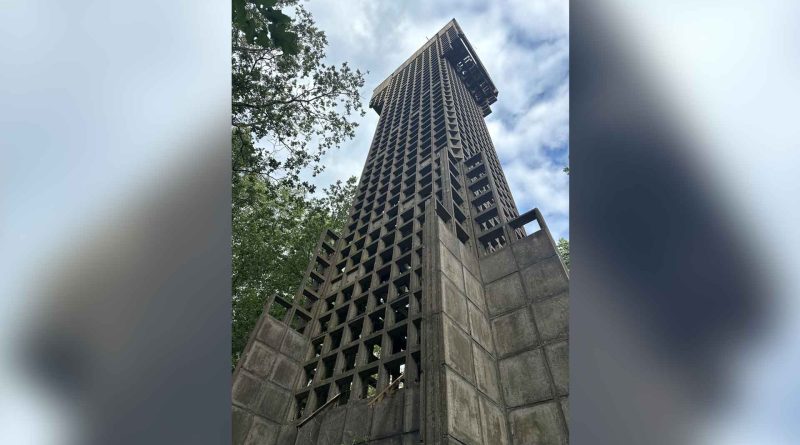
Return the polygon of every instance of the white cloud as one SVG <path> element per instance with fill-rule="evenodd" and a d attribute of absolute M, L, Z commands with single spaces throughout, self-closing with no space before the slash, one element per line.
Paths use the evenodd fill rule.
<path fill-rule="evenodd" d="M 456 18 L 478 54 L 499 91 L 498 101 L 492 106 L 493 112 L 487 119 L 487 124 L 516 202 L 522 212 L 537 206 L 542 211 L 555 238 L 568 236 L 568 176 L 561 171 L 567 162 L 569 97 L 568 82 L 568 1 L 562 0 L 454 1 L 427 2 L 422 0 L 399 2 L 360 0 L 341 2 L 313 0 L 306 3 L 318 25 L 328 36 L 328 59 L 332 64 L 347 61 L 354 67 L 369 71 L 363 91 L 365 102 L 369 100 L 372 90 L 452 18 Z M 325 157 L 326 171 L 314 180 L 320 186 L 352 175 L 360 175 L 378 119 L 376 113 L 369 109 L 353 139 Z"/>

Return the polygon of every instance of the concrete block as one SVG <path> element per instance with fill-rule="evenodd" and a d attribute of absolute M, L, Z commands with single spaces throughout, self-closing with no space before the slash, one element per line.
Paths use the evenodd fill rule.
<path fill-rule="evenodd" d="M 467 309 L 467 301 L 465 295 L 457 289 L 454 285 L 448 278 L 443 276 L 442 278 L 443 284 L 443 310 L 467 332 L 469 329 L 469 325 Z"/>
<path fill-rule="evenodd" d="M 445 362 L 459 373 L 471 383 L 475 381 L 473 365 L 471 341 L 467 334 L 458 329 L 448 318 L 443 317 Z"/>
<path fill-rule="evenodd" d="M 416 385 L 409 385 L 404 388 L 405 393 L 404 422 L 403 432 L 407 432 L 418 431 L 420 427 L 420 396 L 419 387 Z"/>
<path fill-rule="evenodd" d="M 525 305 L 527 301 L 520 274 L 515 272 L 491 283 L 486 286 L 486 302 L 489 315 L 493 316 L 521 306 Z"/>
<path fill-rule="evenodd" d="M 298 378 L 302 373 L 302 368 L 294 361 L 282 355 L 277 357 L 276 355 L 271 376 L 271 381 L 280 386 L 293 391 Z"/>
<path fill-rule="evenodd" d="M 247 353 L 247 356 L 243 366 L 254 374 L 263 377 L 268 377 L 272 369 L 272 366 L 277 356 L 277 352 L 258 341 L 254 341 Z"/>
<path fill-rule="evenodd" d="M 372 438 L 380 438 L 403 433 L 404 401 L 404 391 L 399 391 L 374 405 L 373 410 L 372 426 L 370 436 Z"/>
<path fill-rule="evenodd" d="M 566 341 L 546 346 L 545 350 L 553 377 L 556 391 L 558 395 L 564 395 L 568 394 L 569 380 L 569 367 L 568 363 L 569 359 L 568 347 L 568 343 Z"/>
<path fill-rule="evenodd" d="M 542 349 L 535 349 L 501 360 L 499 366 L 502 386 L 507 407 L 515 407 L 533 403 L 553 398 L 549 376 L 545 364 Z"/>
<path fill-rule="evenodd" d="M 459 291 L 464 292 L 464 285 L 463 268 L 459 259 L 452 254 L 449 250 L 443 248 L 440 249 L 441 269 L 444 275 L 450 279 Z"/>
<path fill-rule="evenodd" d="M 522 274 L 525 287 L 527 291 L 528 298 L 532 300 L 539 300 L 568 291 L 568 280 L 558 257 L 553 257 L 534 264 L 523 269 Z"/>
<path fill-rule="evenodd" d="M 500 403 L 500 398 L 499 379 L 494 359 L 480 347 L 473 343 L 473 355 L 475 366 L 476 383 L 479 390 L 486 394 L 494 401 Z"/>
<path fill-rule="evenodd" d="M 321 421 L 317 442 L 318 445 L 341 445 L 342 433 L 347 411 L 345 406 L 331 407 L 327 412 L 324 412 L 324 417 Z"/>
<path fill-rule="evenodd" d="M 565 445 L 567 442 L 558 417 L 557 409 L 555 403 L 548 403 L 526 408 L 515 410 L 510 413 L 509 418 L 511 426 L 513 441 L 514 445 Z"/>
<path fill-rule="evenodd" d="M 486 310 L 486 299 L 485 299 L 483 287 L 479 279 L 473 276 L 466 268 L 464 269 L 465 287 L 465 291 L 467 298 L 482 310 Z"/>
<path fill-rule="evenodd" d="M 366 443 L 370 436 L 372 416 L 373 411 L 368 406 L 366 401 L 358 400 L 360 401 L 350 401 L 347 405 L 347 413 L 342 436 L 342 443 L 347 444 L 351 444 Z"/>
<path fill-rule="evenodd" d="M 246 445 L 276 445 L 280 430 L 280 426 L 277 424 L 269 422 L 260 418 L 256 417 L 245 442 L 243 443 Z"/>
<path fill-rule="evenodd" d="M 512 244 L 512 249 L 518 265 L 521 268 L 556 255 L 556 251 L 549 239 L 544 231 L 539 231 L 521 240 Z"/>
<path fill-rule="evenodd" d="M 288 329 L 280 350 L 281 351 L 298 362 L 304 362 L 308 356 L 311 346 L 310 340 L 301 334 L 291 329 Z"/>
<path fill-rule="evenodd" d="M 484 444 L 491 445 L 506 445 L 510 444 L 504 412 L 501 408 L 484 397 L 479 397 L 479 401 L 481 416 L 480 415 L 483 434 Z"/>
<path fill-rule="evenodd" d="M 235 406 L 232 406 L 232 443 L 235 445 L 243 444 L 249 433 L 250 428 L 253 422 L 253 415 L 246 411 Z"/>
<path fill-rule="evenodd" d="M 296 441 L 297 437 L 298 431 L 295 425 L 285 425 L 281 427 L 277 443 L 278 445 L 282 445 L 286 444 L 290 445 L 294 445 Z"/>
<path fill-rule="evenodd" d="M 232 396 L 233 402 L 249 409 L 253 411 L 257 411 L 264 392 L 264 384 L 256 377 L 248 373 L 240 371 L 232 389 Z"/>
<path fill-rule="evenodd" d="M 535 303 L 533 307 L 536 323 L 543 342 L 559 338 L 566 338 L 568 334 L 569 310 L 568 293 L 563 293 L 554 297 Z"/>
<path fill-rule="evenodd" d="M 447 249 L 457 257 L 461 256 L 459 247 L 461 243 L 455 235 L 448 226 L 439 219 L 438 224 L 439 237 L 442 243 Z"/>
<path fill-rule="evenodd" d="M 498 356 L 502 357 L 537 345 L 539 341 L 536 332 L 534 320 L 528 305 L 512 313 L 501 316 L 492 320 L 492 327 Z"/>
<path fill-rule="evenodd" d="M 264 385 L 264 394 L 256 413 L 262 415 L 268 419 L 280 423 L 284 423 L 287 419 L 288 408 L 292 403 L 292 396 L 291 392 L 274 385 L 268 383 Z"/>
<path fill-rule="evenodd" d="M 447 432 L 453 437 L 467 445 L 482 445 L 482 434 L 479 419 L 480 414 L 479 409 L 477 392 L 473 386 L 448 369 L 446 375 L 447 421 Z"/>
<path fill-rule="evenodd" d="M 569 401 L 567 397 L 564 397 L 560 399 L 561 408 L 566 422 L 567 430 L 569 430 Z"/>
<path fill-rule="evenodd" d="M 503 249 L 479 259 L 481 274 L 484 284 L 490 283 L 517 270 L 513 254 L 510 248 L 503 248 Z"/>
<path fill-rule="evenodd" d="M 477 277 L 480 276 L 480 269 L 477 256 L 476 254 L 470 246 L 464 244 L 460 244 L 459 248 L 461 260 L 467 270 L 475 276 Z"/>
<path fill-rule="evenodd" d="M 494 353 L 494 347 L 492 339 L 492 334 L 491 327 L 488 320 L 480 309 L 471 303 L 468 304 L 471 331 L 472 336 L 483 348 L 492 353 Z"/>
<path fill-rule="evenodd" d="M 319 431 L 321 423 L 319 419 L 314 418 L 299 428 L 297 434 L 296 445 L 316 445 Z"/>
<path fill-rule="evenodd" d="M 257 334 L 257 339 L 276 350 L 279 350 L 285 333 L 287 329 L 287 325 L 274 319 L 268 315 L 264 317 L 262 325 Z"/>

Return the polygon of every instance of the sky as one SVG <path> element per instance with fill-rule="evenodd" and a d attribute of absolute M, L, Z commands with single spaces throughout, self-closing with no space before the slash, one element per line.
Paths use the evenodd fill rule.
<path fill-rule="evenodd" d="M 317 24 L 328 36 L 327 63 L 345 63 L 367 72 L 362 95 L 365 105 L 370 100 L 372 90 L 452 18 L 458 21 L 499 91 L 498 98 L 486 120 L 491 136 L 520 214 L 537 206 L 541 210 L 554 238 L 569 238 L 569 176 L 561 170 L 568 165 L 569 81 L 568 1 L 563 0 L 519 1 L 426 1 L 380 2 L 365 0 L 341 2 L 310 0 L 303 3 L 312 13 Z M 355 138 L 325 156 L 326 171 L 313 181 L 321 186 L 361 173 L 378 119 L 378 114 L 369 108 L 357 129 Z"/>

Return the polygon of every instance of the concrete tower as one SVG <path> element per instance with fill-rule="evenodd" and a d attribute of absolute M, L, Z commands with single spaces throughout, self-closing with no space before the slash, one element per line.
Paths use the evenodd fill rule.
<path fill-rule="evenodd" d="M 234 443 L 273 445 L 408 444 L 562 444 L 568 441 L 568 276 L 538 209 L 519 215 L 484 121 L 498 92 L 456 20 L 451 21 L 375 89 L 369 106 L 381 115 L 343 235 L 325 232 L 294 300 L 271 297 L 233 376 Z"/>

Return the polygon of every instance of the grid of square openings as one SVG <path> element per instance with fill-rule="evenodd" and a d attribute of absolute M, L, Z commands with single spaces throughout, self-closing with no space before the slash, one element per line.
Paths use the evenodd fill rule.
<path fill-rule="evenodd" d="M 305 365 L 306 387 L 297 392 L 297 418 L 306 416 L 339 393 L 338 403 L 345 403 L 352 398 L 366 398 L 382 390 L 402 372 L 410 382 L 418 376 L 421 291 L 421 240 L 425 201 L 435 194 L 442 200 L 442 160 L 432 160 L 434 151 L 447 146 L 443 96 L 440 75 L 443 61 L 437 55 L 436 46 L 432 44 L 394 76 L 385 94 L 385 103 L 340 249 L 316 330 L 311 337 L 316 353 Z"/>
<path fill-rule="evenodd" d="M 338 404 L 354 398 L 365 398 L 380 391 L 402 372 L 410 379 L 416 379 L 419 372 L 419 345 L 421 294 L 421 234 L 426 201 L 434 197 L 443 203 L 445 195 L 452 197 L 452 207 L 457 224 L 475 223 L 474 232 L 486 237 L 500 235 L 484 243 L 485 250 L 505 243 L 502 221 L 515 211 L 480 110 L 442 54 L 444 42 L 441 35 L 395 73 L 387 86 L 373 98 L 381 115 L 344 235 L 338 244 L 324 299 L 318 303 L 316 318 L 304 329 L 314 345 L 314 356 L 304 365 L 306 386 L 297 391 L 296 417 L 303 418 L 340 393 Z M 452 156 L 435 156 L 450 146 Z M 464 152 L 454 153 L 454 146 Z M 448 183 L 451 193 L 444 193 Z"/>

